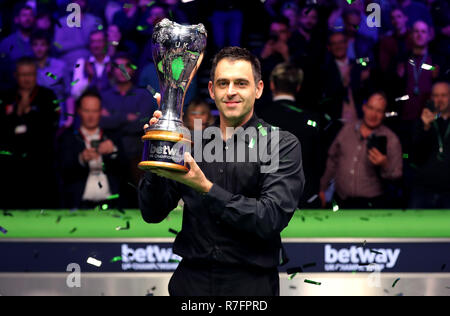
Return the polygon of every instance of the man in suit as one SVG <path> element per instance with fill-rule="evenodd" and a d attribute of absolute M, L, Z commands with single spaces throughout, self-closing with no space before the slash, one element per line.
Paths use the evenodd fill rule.
<path fill-rule="evenodd" d="M 258 111 L 258 116 L 268 123 L 290 132 L 298 138 L 302 147 L 302 157 L 304 169 L 305 181 L 305 185 L 304 192 L 299 202 L 299 208 L 315 208 L 320 207 L 320 201 L 318 198 L 320 174 L 320 148 L 319 125 L 319 115 L 302 108 L 295 98 L 303 82 L 303 71 L 292 64 L 288 63 L 281 63 L 275 67 L 270 76 L 270 88 L 273 96 L 272 103 Z"/>
<path fill-rule="evenodd" d="M 110 134 L 105 133 L 99 126 L 102 108 L 100 95 L 95 90 L 87 90 L 80 98 L 77 103 L 77 112 L 80 118 L 81 124 L 79 130 L 66 130 L 59 140 L 59 163 L 63 180 L 64 194 L 64 206 L 71 208 L 92 208 L 105 202 L 112 195 L 118 194 L 120 189 L 121 170 L 123 170 L 123 160 L 119 142 Z"/>

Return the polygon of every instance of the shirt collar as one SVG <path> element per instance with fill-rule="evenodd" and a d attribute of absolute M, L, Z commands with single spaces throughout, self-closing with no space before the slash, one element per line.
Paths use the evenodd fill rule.
<path fill-rule="evenodd" d="M 94 56 L 91 55 L 89 58 L 89 62 L 92 63 L 105 64 L 109 62 L 110 62 L 110 56 L 106 55 L 102 62 L 98 63 Z"/>
<path fill-rule="evenodd" d="M 295 102 L 295 97 L 291 95 L 281 94 L 280 95 L 274 96 L 273 99 L 274 102 L 283 100 L 287 100 Z"/>
<path fill-rule="evenodd" d="M 257 130 L 259 119 L 254 112 L 251 118 L 243 125 L 239 127 L 235 128 L 235 132 L 232 137 L 233 138 L 237 136 L 239 136 L 244 142 L 249 143 L 250 140 L 245 137 L 246 135 L 245 130 L 249 127 L 253 127 Z M 220 128 L 220 120 L 221 119 L 217 120 L 213 126 Z"/>
<path fill-rule="evenodd" d="M 82 126 L 81 125 L 80 130 L 81 132 L 85 138 L 89 140 L 95 138 L 99 138 L 100 136 L 100 128 L 98 127 L 95 132 L 94 134 L 89 134 L 87 130 Z"/>

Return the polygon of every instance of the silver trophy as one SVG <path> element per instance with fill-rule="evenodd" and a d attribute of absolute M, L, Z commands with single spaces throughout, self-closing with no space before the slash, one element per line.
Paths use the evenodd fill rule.
<path fill-rule="evenodd" d="M 139 164 L 139 168 L 145 170 L 153 168 L 163 168 L 183 172 L 188 172 L 184 159 L 184 152 L 191 146 L 191 141 L 181 121 L 185 94 L 202 61 L 206 45 L 207 33 L 205 28 L 202 24 L 186 26 L 164 19 L 155 26 L 152 38 L 152 50 L 154 62 L 157 69 L 161 98 L 160 110 L 162 114 L 157 123 L 147 128 L 143 137 L 144 145 L 143 161 Z"/>

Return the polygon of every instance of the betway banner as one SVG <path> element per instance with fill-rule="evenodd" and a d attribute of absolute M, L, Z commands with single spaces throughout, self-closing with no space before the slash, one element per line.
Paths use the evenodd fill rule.
<path fill-rule="evenodd" d="M 163 243 L 143 242 L 137 243 L 117 242 L 59 241 L 44 242 L 40 241 L 32 242 L 22 242 L 2 240 L 0 244 L 0 251 L 2 259 L 0 263 L 0 272 L 66 272 L 67 266 L 73 263 L 78 264 L 83 272 L 173 272 L 182 258 L 173 253 L 172 243 Z M 355 243 L 325 242 L 285 242 L 284 246 L 290 259 L 288 263 L 279 268 L 281 272 L 286 272 L 290 268 L 300 268 L 305 272 L 342 272 L 365 271 L 398 272 L 449 272 L 450 252 L 450 241 L 430 242 L 396 242 L 394 238 L 392 242 L 359 244 Z M 101 264 L 96 266 L 87 262 L 89 258 L 93 258 Z"/>

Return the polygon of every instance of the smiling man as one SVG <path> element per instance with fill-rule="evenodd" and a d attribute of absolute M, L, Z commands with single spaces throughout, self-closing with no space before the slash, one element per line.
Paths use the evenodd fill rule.
<path fill-rule="evenodd" d="M 214 145 L 216 155 L 219 150 L 228 159 L 217 159 L 210 162 L 196 161 L 187 153 L 185 158 L 190 170 L 186 175 L 156 168 L 144 175 L 139 186 L 139 202 L 144 220 L 149 223 L 160 223 L 176 206 L 180 198 L 185 202 L 182 229 L 174 242 L 174 252 L 183 258 L 169 284 L 169 293 L 176 296 L 189 295 L 249 295 L 268 296 L 279 295 L 279 279 L 277 267 L 287 259 L 281 243 L 280 233 L 288 224 L 301 197 L 304 185 L 300 143 L 292 134 L 277 129 L 257 118 L 254 112 L 254 102 L 261 96 L 264 85 L 261 80 L 260 61 L 245 49 L 234 47 L 228 47 L 219 52 L 213 60 L 209 91 L 220 113 L 220 123 L 216 127 L 216 138 L 202 140 L 202 147 Z M 278 159 L 278 168 L 273 168 L 268 172 L 262 171 L 270 161 L 259 157 L 256 161 L 250 159 L 251 151 L 256 149 L 256 144 L 276 149 L 270 153 L 270 160 Z M 158 110 L 150 121 L 151 126 L 162 116 Z M 231 152 L 245 158 L 243 162 L 236 162 Z M 257 132 L 252 135 L 246 131 L 252 129 Z"/>

